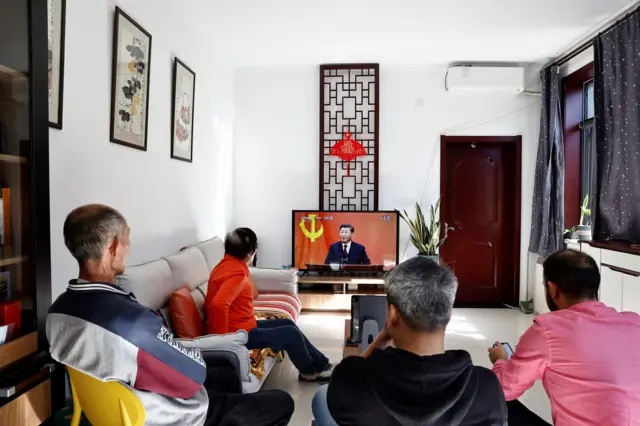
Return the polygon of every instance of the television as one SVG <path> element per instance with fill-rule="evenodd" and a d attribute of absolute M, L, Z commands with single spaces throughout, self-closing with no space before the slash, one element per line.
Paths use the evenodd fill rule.
<path fill-rule="evenodd" d="M 397 211 L 380 211 L 358 212 L 295 210 L 292 214 L 292 265 L 299 270 L 334 271 L 348 270 L 355 271 L 380 271 L 393 268 L 398 262 L 398 253 L 399 215 Z"/>

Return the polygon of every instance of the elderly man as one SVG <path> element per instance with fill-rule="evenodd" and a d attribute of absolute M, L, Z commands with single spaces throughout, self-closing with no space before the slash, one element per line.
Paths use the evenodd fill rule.
<path fill-rule="evenodd" d="M 388 305 L 387 321 L 385 327 L 369 348 L 360 356 L 346 358 L 335 368 L 329 385 L 319 389 L 313 401 L 313 412 L 318 426 L 353 425 L 399 426 L 404 425 L 471 425 L 502 426 L 506 424 L 506 405 L 499 381 L 490 370 L 473 365 L 469 353 L 461 350 L 444 351 L 445 329 L 450 320 L 458 282 L 449 270 L 424 257 L 416 257 L 401 264 L 390 273 L 386 280 L 386 289 Z M 385 348 L 391 341 L 396 346 Z"/>
<path fill-rule="evenodd" d="M 79 265 L 79 277 L 70 282 L 67 291 L 60 296 L 51 307 L 46 322 L 46 331 L 52 357 L 63 364 L 103 381 L 118 381 L 131 389 L 144 405 L 147 425 L 287 425 L 293 411 L 293 401 L 289 395 L 280 391 L 271 391 L 250 395 L 213 393 L 205 390 L 206 365 L 199 350 L 186 348 L 174 339 L 159 315 L 138 303 L 133 295 L 122 290 L 116 284 L 116 276 L 124 272 L 130 245 L 130 230 L 124 218 L 118 211 L 103 205 L 88 205 L 72 210 L 64 224 L 65 244 Z"/>

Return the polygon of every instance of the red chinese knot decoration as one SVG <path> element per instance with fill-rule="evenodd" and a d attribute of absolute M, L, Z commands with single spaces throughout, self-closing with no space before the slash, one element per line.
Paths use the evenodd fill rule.
<path fill-rule="evenodd" d="M 337 142 L 330 150 L 330 155 L 339 157 L 342 160 L 347 162 L 347 176 L 350 176 L 350 162 L 356 159 L 357 157 L 367 155 L 366 149 L 357 141 L 352 138 L 352 132 L 347 132 L 343 134 L 344 139 Z"/>

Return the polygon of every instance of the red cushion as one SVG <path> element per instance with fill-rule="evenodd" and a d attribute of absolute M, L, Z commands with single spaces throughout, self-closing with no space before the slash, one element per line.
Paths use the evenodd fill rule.
<path fill-rule="evenodd" d="M 172 325 L 176 335 L 180 338 L 195 338 L 204 335 L 204 324 L 188 286 L 184 286 L 170 296 L 169 307 Z"/>

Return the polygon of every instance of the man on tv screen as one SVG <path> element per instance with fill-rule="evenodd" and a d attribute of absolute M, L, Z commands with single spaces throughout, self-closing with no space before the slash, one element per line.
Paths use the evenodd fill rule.
<path fill-rule="evenodd" d="M 365 246 L 354 242 L 352 239 L 355 230 L 353 226 L 348 224 L 344 224 L 340 226 L 340 239 L 341 241 L 331 244 L 325 260 L 325 264 L 335 264 L 370 265 L 371 262 L 366 253 Z"/>

